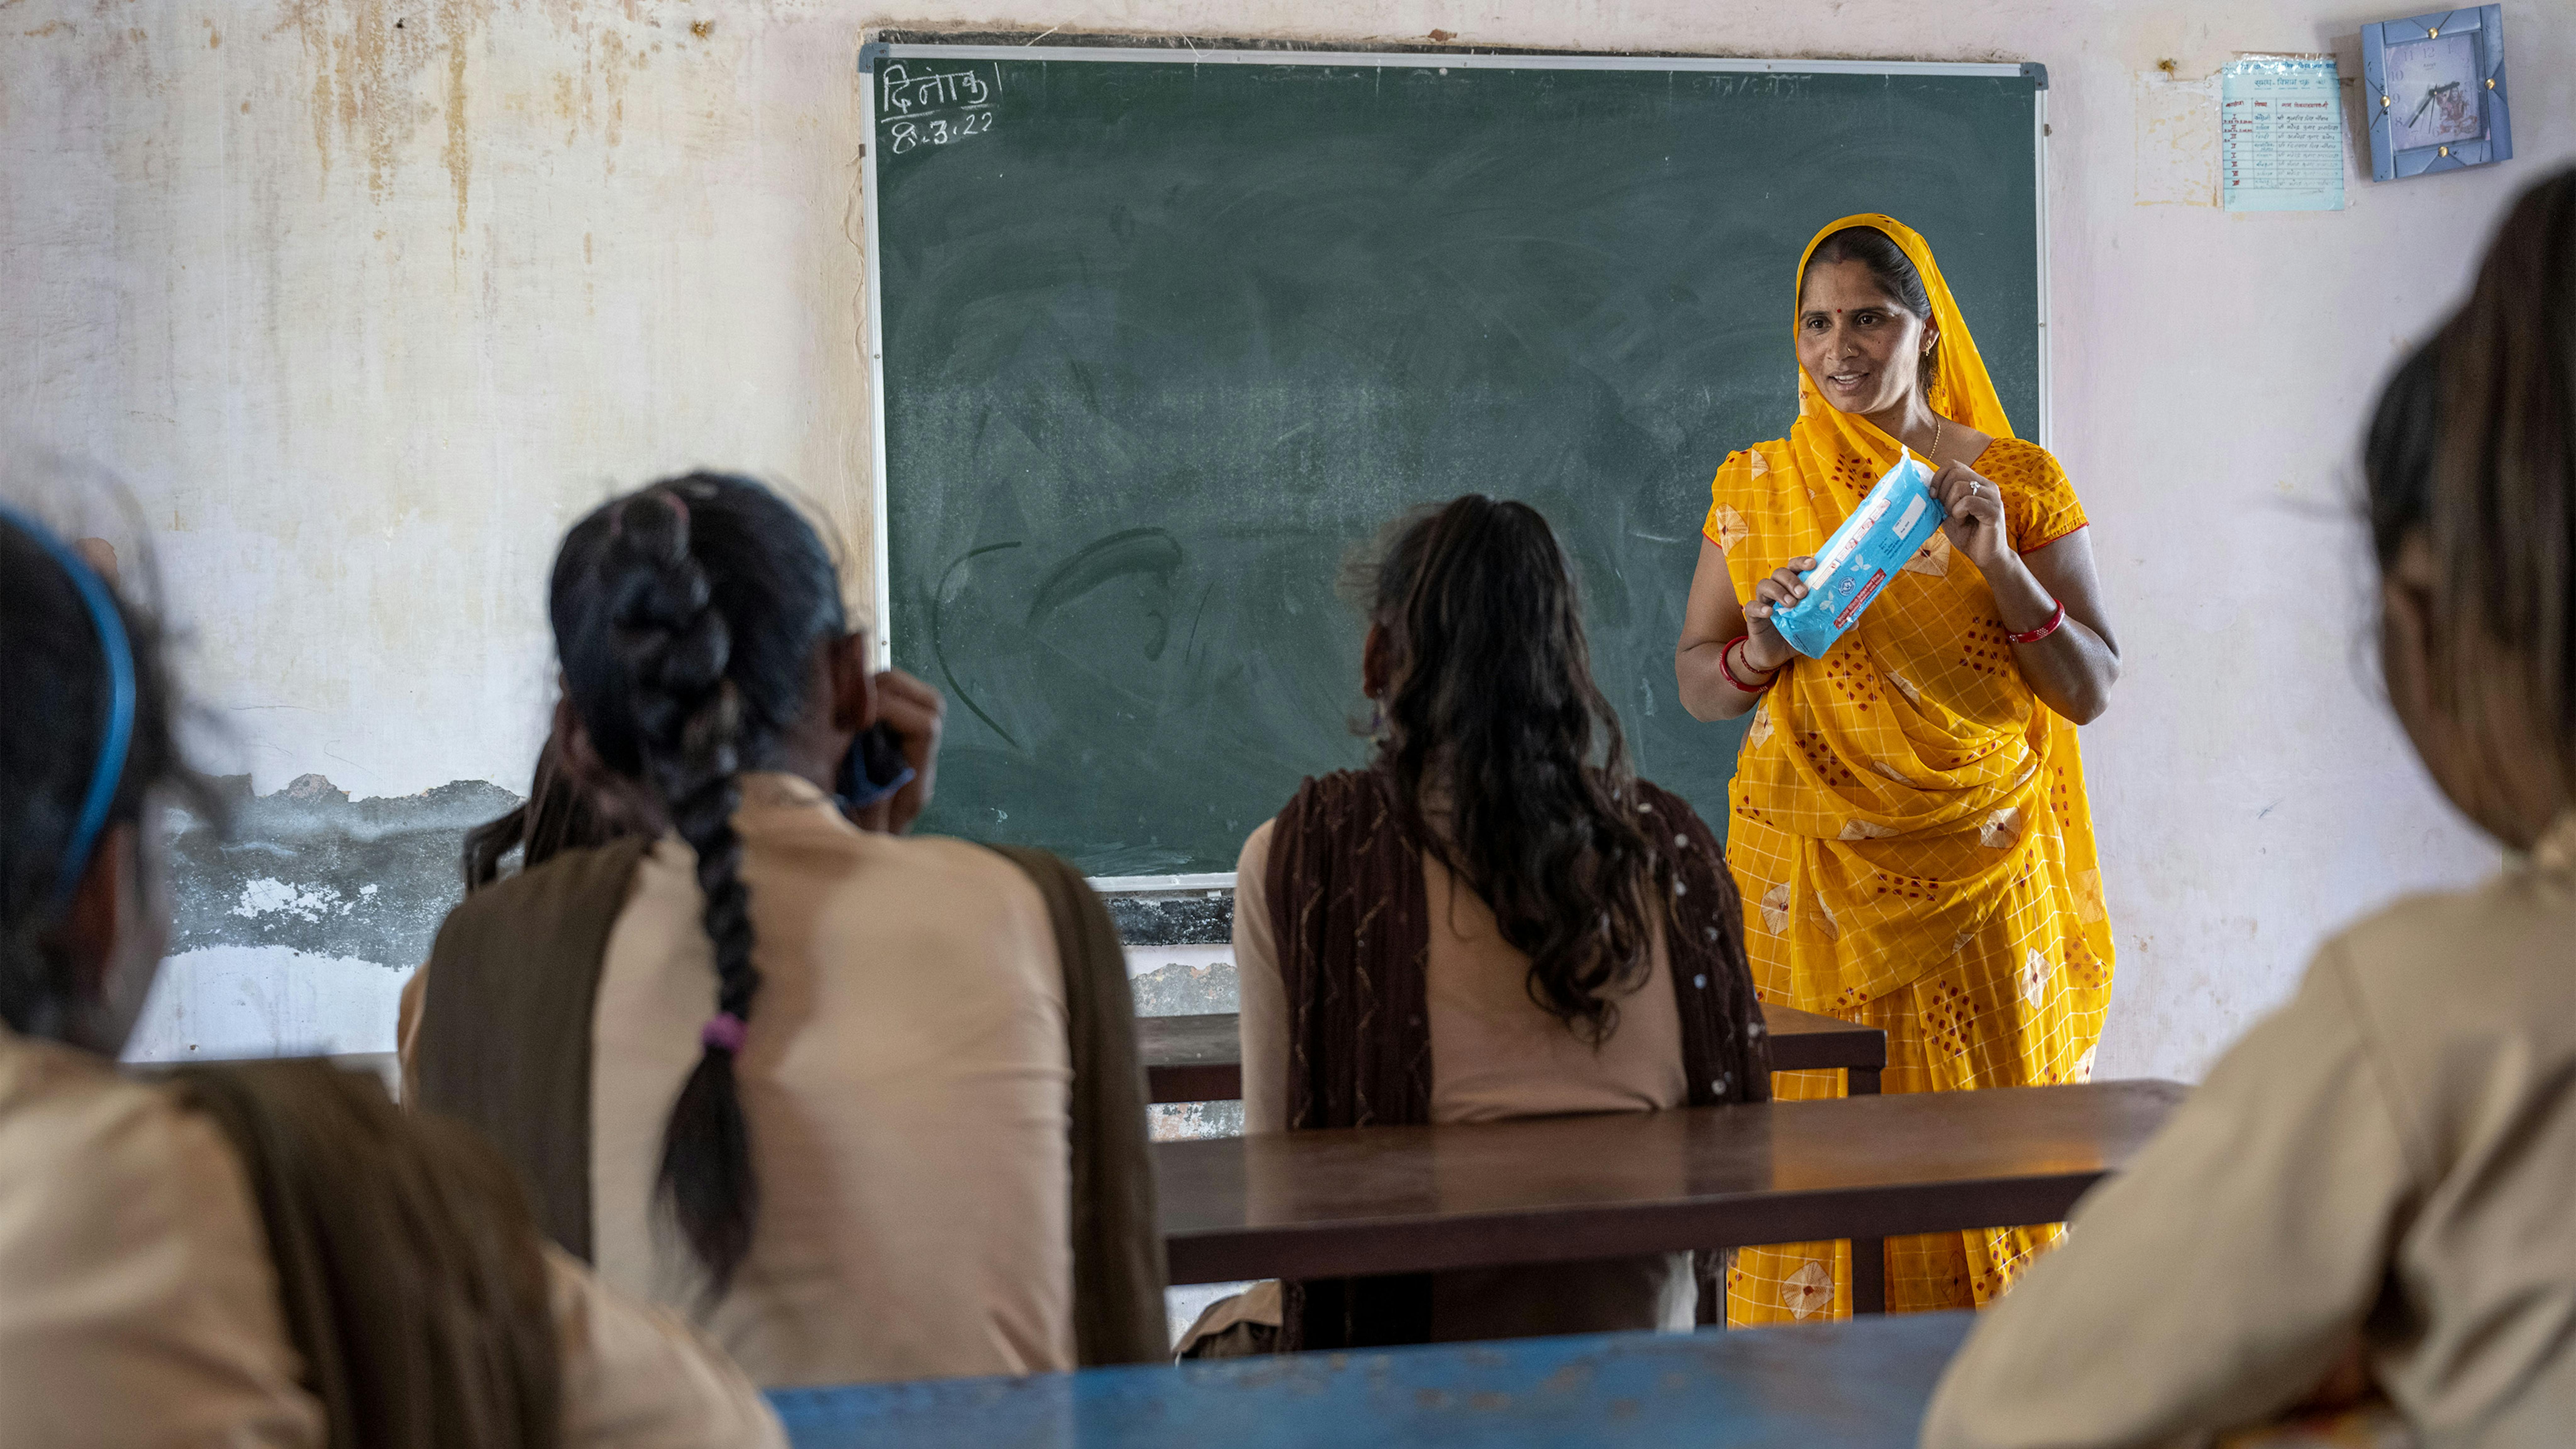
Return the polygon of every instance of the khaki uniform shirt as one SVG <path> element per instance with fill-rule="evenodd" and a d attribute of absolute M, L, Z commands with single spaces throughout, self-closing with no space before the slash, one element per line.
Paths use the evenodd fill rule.
<path fill-rule="evenodd" d="M 1654 1110 L 1683 1106 L 1688 1099 L 1678 1014 L 1661 936 L 1653 946 L 1650 975 L 1635 992 L 1620 999 L 1616 1030 L 1597 1050 L 1532 1002 L 1525 989 L 1530 959 L 1503 940 L 1490 907 L 1427 855 L 1423 862 L 1429 929 L 1426 993 L 1432 1051 L 1431 1121 L 1468 1123 L 1557 1114 Z M 1433 1333 L 1443 1340 L 1660 1327 L 1689 1330 L 1697 1295 L 1686 1252 L 1592 1262 L 1439 1273 L 1433 1276 Z M 1272 823 L 1263 823 L 1246 842 L 1238 864 L 1233 940 L 1240 986 L 1242 1067 L 1246 1133 L 1285 1131 L 1289 1022 L 1266 888 Z"/>
<path fill-rule="evenodd" d="M 781 774 L 747 775 L 737 820 L 761 981 L 736 1069 L 760 1194 L 751 1250 L 726 1295 L 698 1320 L 765 1387 L 1042 1372 L 1074 1368 L 1068 1104 L 1071 1077 L 1062 968 L 1046 906 L 1029 877 L 999 854 L 956 840 L 862 833 L 808 782 Z M 716 981 L 691 852 L 667 838 L 645 858 L 608 940 L 595 1006 L 591 1143 L 595 1264 L 605 1281 L 655 1302 L 697 1309 L 702 1275 L 658 1208 L 657 1173 L 669 1111 L 701 1056 L 700 1029 L 714 1009 Z"/>
<path fill-rule="evenodd" d="M 2576 816 L 2552 829 L 2529 864 L 2474 892 L 2411 899 L 2352 929 L 2323 949 L 2294 1001 L 2247 1034 L 2129 1168 L 2082 1201 L 2067 1241 L 1985 1317 L 1943 1379 L 1921 1435 L 1927 1449 L 2166 1444 L 2266 1419 L 2306 1396 L 2358 1334 L 2375 1381 L 2427 1446 L 2562 1446 L 2576 1441 Z"/>
<path fill-rule="evenodd" d="M 217 1127 L 152 1085 L 122 1077 L 97 1056 L 0 1030 L 0 1372 L 0 1443 L 18 1449 L 97 1445 L 131 1449 L 319 1449 L 326 1435 L 320 1406 L 302 1385 L 302 1361 L 290 1343 L 263 1229 L 239 1161 Z M 568 1446 L 783 1446 L 778 1423 L 747 1379 L 678 1321 L 606 1291 L 577 1264 L 550 1253 L 551 1292 L 563 1362 Z"/>

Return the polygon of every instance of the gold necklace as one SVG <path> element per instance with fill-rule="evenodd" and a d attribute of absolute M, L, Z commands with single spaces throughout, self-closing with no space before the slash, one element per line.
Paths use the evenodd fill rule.
<path fill-rule="evenodd" d="M 1937 456 L 1944 419 L 1936 413 L 1935 425 L 1932 441 L 1926 455 L 1927 461 L 1937 462 Z"/>

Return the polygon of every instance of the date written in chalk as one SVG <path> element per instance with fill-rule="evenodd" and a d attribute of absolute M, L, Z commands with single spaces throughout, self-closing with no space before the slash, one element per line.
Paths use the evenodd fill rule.
<path fill-rule="evenodd" d="M 993 130 L 996 118 L 995 107 L 1000 83 L 998 71 L 988 79 L 973 68 L 914 75 L 900 62 L 882 66 L 879 77 L 882 93 L 880 111 L 888 153 L 898 156 L 925 146 L 939 147 Z"/>
<path fill-rule="evenodd" d="M 892 122 L 887 129 L 889 152 L 899 155 L 923 145 L 938 146 L 991 130 L 995 118 L 993 111 L 969 111 L 952 125 L 945 117 L 917 121 L 908 119 Z"/>

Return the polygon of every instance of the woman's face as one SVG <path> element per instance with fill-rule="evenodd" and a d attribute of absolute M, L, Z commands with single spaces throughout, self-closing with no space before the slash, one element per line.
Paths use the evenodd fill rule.
<path fill-rule="evenodd" d="M 1923 352 L 1935 338 L 1928 328 L 1882 289 L 1865 264 L 1856 261 L 1818 263 L 1809 268 L 1798 321 L 1798 356 L 1801 367 L 1827 402 L 1843 413 L 1876 414 L 1902 406 L 1916 390 Z"/>

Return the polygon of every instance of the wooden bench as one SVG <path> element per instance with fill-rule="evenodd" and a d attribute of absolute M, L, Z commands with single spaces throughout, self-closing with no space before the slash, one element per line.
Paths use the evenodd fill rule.
<path fill-rule="evenodd" d="M 2094 1182 L 2125 1164 L 2187 1093 L 2178 1083 L 2136 1081 L 1534 1119 L 1463 1126 L 1362 1128 L 1154 1143 L 1162 1225 L 1173 1283 L 1346 1276 L 1547 1262 L 1778 1242 L 1854 1239 L 2059 1221 Z M 1855 1252 L 1854 1308 L 1869 1313 L 1883 1308 L 1882 1266 L 1876 1253 Z"/>
<path fill-rule="evenodd" d="M 1250 1359 L 1188 1366 L 1120 1368 L 1017 1378 L 958 1379 L 771 1392 L 794 1449 L 930 1449 L 954 1445 L 1088 1445 L 1164 1449 L 1230 1444 L 1461 1444 L 1526 1449 L 1577 1443 L 1609 1449 L 1654 1449 L 1677 1444 L 1830 1444 L 1845 1449 L 1910 1449 L 1938 1377 L 1975 1319 L 1956 1311 L 1738 1333 L 1597 1335 Z"/>
<path fill-rule="evenodd" d="M 1138 1018 L 1139 1048 L 1148 1072 L 1149 1100 L 1158 1103 L 1236 1100 L 1242 1096 L 1238 1016 L 1228 1013 Z M 1848 1068 L 1851 1094 L 1876 1094 L 1887 1055 L 1883 1031 L 1777 1005 L 1765 1008 L 1775 1070 Z"/>

